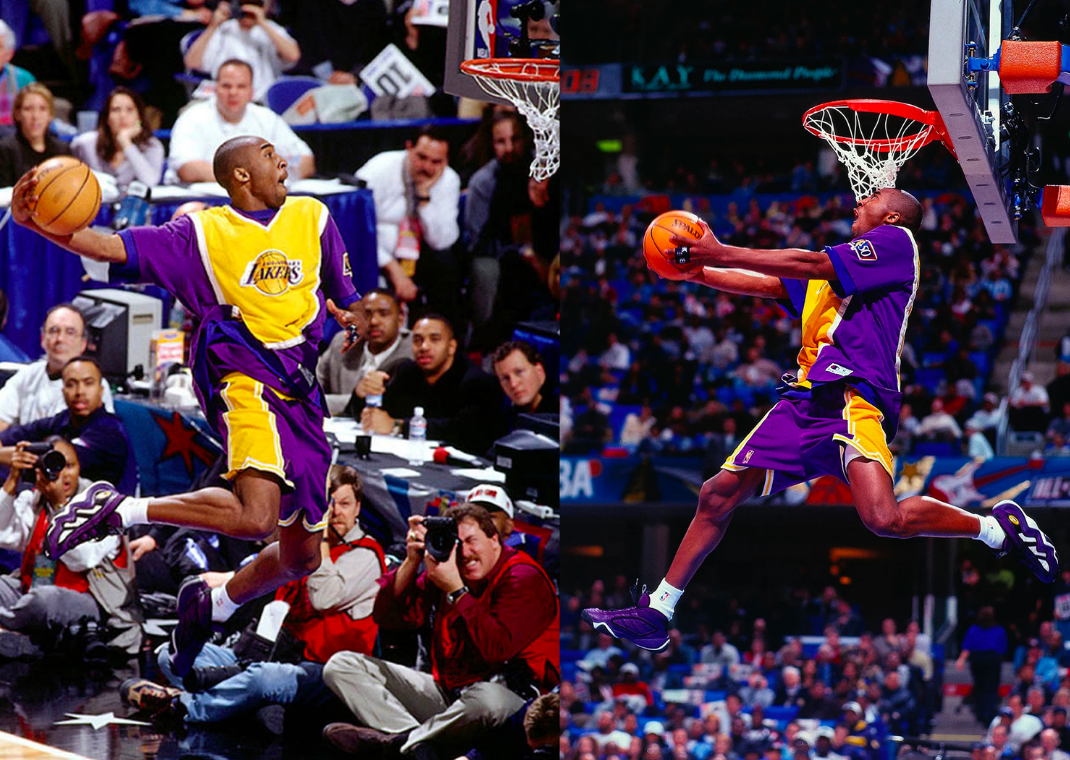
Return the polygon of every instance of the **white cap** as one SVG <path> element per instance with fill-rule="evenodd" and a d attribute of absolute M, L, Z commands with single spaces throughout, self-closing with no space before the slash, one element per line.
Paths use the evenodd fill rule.
<path fill-rule="evenodd" d="M 424 408 L 421 406 L 415 406 L 414 409 L 413 416 L 420 417 L 424 416 Z"/>
<path fill-rule="evenodd" d="M 658 721 L 654 720 L 646 723 L 643 729 L 643 736 L 650 734 L 663 735 L 665 730 L 663 724 Z"/>
<path fill-rule="evenodd" d="M 832 740 L 834 737 L 834 730 L 828 726 L 819 726 L 814 733 L 815 740 L 822 737 Z"/>
<path fill-rule="evenodd" d="M 1034 382 L 1034 376 L 1032 372 L 1027 371 L 1020 376 L 1022 381 Z"/>
<path fill-rule="evenodd" d="M 621 666 L 620 670 L 620 674 L 631 673 L 638 677 L 639 673 L 639 667 L 634 663 L 626 663 Z"/>
<path fill-rule="evenodd" d="M 861 705 L 856 701 L 851 701 L 846 703 L 841 707 L 845 711 L 853 711 L 860 714 L 863 712 Z"/>
<path fill-rule="evenodd" d="M 512 519 L 514 515 L 514 506 L 509 496 L 502 487 L 491 484 L 479 484 L 468 494 L 467 502 L 481 504 L 487 507 L 505 512 Z"/>

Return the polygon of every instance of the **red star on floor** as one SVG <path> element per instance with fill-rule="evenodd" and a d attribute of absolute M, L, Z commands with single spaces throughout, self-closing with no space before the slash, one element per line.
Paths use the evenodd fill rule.
<path fill-rule="evenodd" d="M 195 441 L 200 432 L 196 427 L 188 426 L 178 412 L 173 412 L 170 418 L 160 414 L 153 414 L 154 419 L 164 433 L 167 439 L 167 444 L 160 456 L 161 461 L 177 455 L 182 457 L 189 476 L 193 479 L 194 471 L 193 457 L 195 457 L 207 465 L 212 465 L 217 455 Z"/>

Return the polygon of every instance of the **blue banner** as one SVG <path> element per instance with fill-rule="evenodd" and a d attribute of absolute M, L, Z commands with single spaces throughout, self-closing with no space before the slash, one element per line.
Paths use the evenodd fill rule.
<path fill-rule="evenodd" d="M 1070 507 L 1070 457 L 1039 458 L 997 457 L 985 461 L 957 458 L 922 457 L 896 460 L 895 495 L 900 499 L 914 495 L 927 495 L 962 507 L 989 508 L 1002 499 L 1012 499 L 1027 507 Z M 657 502 L 661 504 L 694 503 L 702 483 L 701 459 L 696 457 L 632 456 L 620 457 L 561 457 L 559 475 L 562 504 L 614 504 L 638 502 Z M 825 477 L 795 487 L 759 502 L 772 505 L 808 504 L 817 505 L 849 505 L 853 503 L 848 488 L 836 478 Z"/>

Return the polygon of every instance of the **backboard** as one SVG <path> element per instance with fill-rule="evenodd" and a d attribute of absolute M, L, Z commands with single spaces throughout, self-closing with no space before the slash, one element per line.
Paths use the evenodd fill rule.
<path fill-rule="evenodd" d="M 480 58 L 559 58 L 559 38 L 557 30 L 557 3 L 544 0 L 449 0 L 449 16 L 445 66 L 444 89 L 450 94 L 509 105 L 509 101 L 486 93 L 471 76 L 461 71 L 460 65 L 463 61 Z"/>
<path fill-rule="evenodd" d="M 928 88 L 945 124 L 991 242 L 999 244 L 1016 243 L 1015 198 L 1009 174 L 1011 154 L 1009 141 L 1001 133 L 1002 108 L 1011 100 L 1000 85 L 998 74 L 978 75 L 968 73 L 966 62 L 969 57 L 991 57 L 1011 32 L 1014 20 L 1011 0 L 932 0 L 929 35 Z"/>

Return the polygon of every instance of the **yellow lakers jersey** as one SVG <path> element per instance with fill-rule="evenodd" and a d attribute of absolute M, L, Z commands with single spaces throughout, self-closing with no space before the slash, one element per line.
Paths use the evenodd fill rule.
<path fill-rule="evenodd" d="M 836 327 L 842 316 L 842 310 L 847 307 L 845 300 L 838 297 L 829 283 L 822 280 L 809 280 L 801 317 L 801 338 L 802 346 L 798 355 L 799 373 L 799 383 L 808 386 L 807 374 L 813 366 L 822 347 L 832 343 Z"/>
<path fill-rule="evenodd" d="M 318 295 L 322 259 L 321 238 L 329 217 L 327 208 L 318 200 L 308 197 L 289 197 L 267 225 L 246 217 L 227 205 L 211 208 L 191 215 L 201 257 L 219 303 L 229 304 L 255 337 L 270 349 L 286 348 L 304 342 L 303 330 L 316 319 L 320 310 Z"/>

